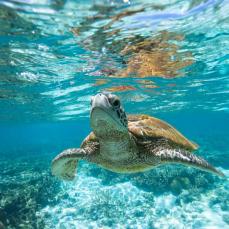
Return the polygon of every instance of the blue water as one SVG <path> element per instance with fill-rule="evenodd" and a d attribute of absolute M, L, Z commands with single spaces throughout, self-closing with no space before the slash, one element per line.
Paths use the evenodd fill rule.
<path fill-rule="evenodd" d="M 191 1 L 142 1 L 138 0 L 120 1 L 27 0 L 0 0 L 0 7 L 0 228 L 147 228 L 192 228 L 196 229 L 215 228 L 229 228 L 229 114 L 229 69 L 228 64 L 229 48 L 229 2 L 225 0 Z M 84 161 L 80 162 L 75 180 L 71 182 L 61 181 L 51 175 L 50 168 L 51 160 L 64 149 L 78 146 L 91 130 L 89 122 L 90 96 L 104 90 L 111 91 L 120 97 L 127 113 L 146 114 L 160 118 L 172 124 L 188 138 L 198 143 L 200 148 L 196 153 L 203 157 L 226 175 L 227 179 L 223 179 L 208 173 L 179 165 L 163 166 L 147 172 L 126 175 L 113 173 Z"/>

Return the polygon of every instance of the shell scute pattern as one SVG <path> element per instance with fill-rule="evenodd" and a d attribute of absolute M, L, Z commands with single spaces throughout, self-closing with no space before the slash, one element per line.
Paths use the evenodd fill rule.
<path fill-rule="evenodd" d="M 129 131 L 137 138 L 135 139 L 142 139 L 149 140 L 155 138 L 160 139 L 164 139 L 164 141 L 166 141 L 170 142 L 170 144 L 176 145 L 179 147 L 189 150 L 195 150 L 199 147 L 196 144 L 190 141 L 186 138 L 179 132 L 177 130 L 167 123 L 159 119 L 146 115 L 129 115 L 128 118 L 129 121 L 128 126 Z"/>

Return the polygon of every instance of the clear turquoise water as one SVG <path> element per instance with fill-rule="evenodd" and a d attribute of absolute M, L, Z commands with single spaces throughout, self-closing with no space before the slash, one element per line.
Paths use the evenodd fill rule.
<path fill-rule="evenodd" d="M 8 1 L 0 1 L 0 169 L 0 228 L 186 228 L 229 228 L 229 184 L 227 179 L 222 179 L 204 172 L 181 166 L 165 166 L 147 172 L 128 175 L 115 174 L 83 161 L 80 164 L 76 179 L 72 182 L 62 182 L 50 174 L 50 162 L 61 150 L 72 147 L 78 147 L 90 130 L 89 121 L 90 97 L 101 90 L 111 90 L 121 97 L 127 113 L 143 113 L 158 117 L 172 124 L 186 136 L 201 145 L 197 153 L 229 176 L 229 96 L 229 69 L 228 65 L 229 45 L 229 16 L 229 1 L 163 1 L 153 4 L 149 1 L 78 1 L 52 0 Z M 154 66 L 160 66 L 159 70 L 149 73 L 128 75 L 124 77 L 121 72 L 128 67 L 128 62 L 137 53 L 121 54 L 124 48 L 135 44 L 139 41 L 153 40 L 151 61 L 155 62 Z M 114 19 L 120 13 L 124 16 Z M 121 13 L 134 11 L 128 15 Z M 148 68 L 144 64 L 143 71 Z"/>

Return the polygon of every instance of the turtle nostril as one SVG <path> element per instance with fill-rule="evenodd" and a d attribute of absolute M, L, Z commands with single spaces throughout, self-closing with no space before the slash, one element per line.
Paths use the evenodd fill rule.
<path fill-rule="evenodd" d="M 92 105 L 94 98 L 94 96 L 92 96 L 90 101 L 90 105 Z"/>

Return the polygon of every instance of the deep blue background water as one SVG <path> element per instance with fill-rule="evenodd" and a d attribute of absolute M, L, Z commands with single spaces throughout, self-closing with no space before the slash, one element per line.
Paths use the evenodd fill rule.
<path fill-rule="evenodd" d="M 80 162 L 76 178 L 73 182 L 63 182 L 52 176 L 50 170 L 51 160 L 65 148 L 78 147 L 90 131 L 89 121 L 90 97 L 102 90 L 110 90 L 119 95 L 127 113 L 148 114 L 162 119 L 170 123 L 187 137 L 200 145 L 198 153 L 229 177 L 229 112 L 228 21 L 229 1 L 163 1 L 153 4 L 147 1 L 70 1 L 38 1 L 16 1 L 0 1 L 0 228 L 151 228 L 229 228 L 229 186 L 228 179 L 222 179 L 205 172 L 182 166 L 163 166 L 148 172 L 125 175 L 113 173 L 86 162 Z M 127 68 L 129 59 L 136 57 L 134 52 L 128 55 L 122 55 L 123 49 L 138 43 L 138 39 L 153 42 L 148 53 L 152 55 L 150 60 L 163 68 L 151 75 L 135 73 L 124 77 L 121 73 Z M 114 20 L 115 16 L 134 9 L 139 11 Z M 187 59 L 190 64 L 183 65 Z"/>

